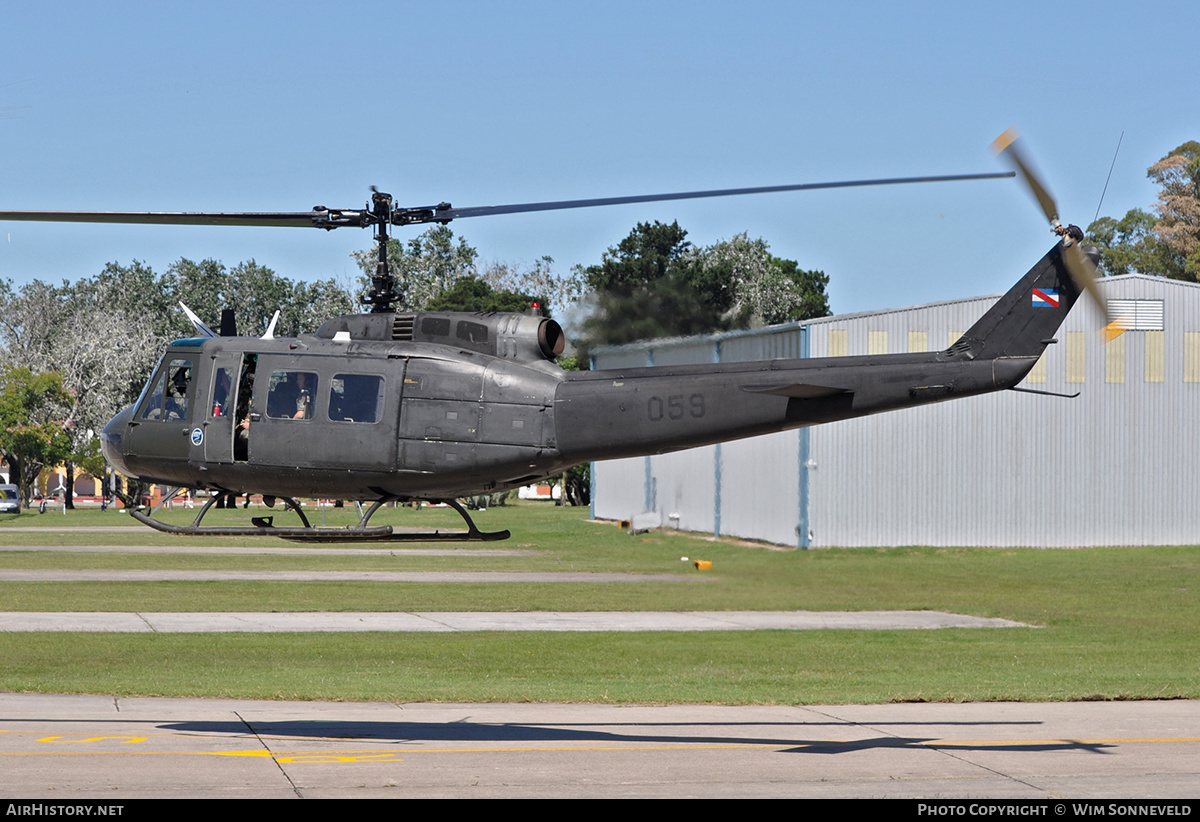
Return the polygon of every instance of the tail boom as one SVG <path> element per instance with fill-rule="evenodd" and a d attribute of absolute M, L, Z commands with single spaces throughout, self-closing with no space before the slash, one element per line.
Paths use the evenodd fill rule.
<path fill-rule="evenodd" d="M 565 461 L 576 462 L 660 453 L 1007 389 L 1017 385 L 1032 369 L 1080 294 L 1064 268 L 1061 244 L 1052 249 L 953 345 L 940 352 L 779 360 L 763 362 L 650 367 L 572 373 L 557 389 L 554 413 L 558 449 Z"/>

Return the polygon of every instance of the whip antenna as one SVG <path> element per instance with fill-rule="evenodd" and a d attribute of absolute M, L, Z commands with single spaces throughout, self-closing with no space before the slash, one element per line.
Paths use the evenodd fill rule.
<path fill-rule="evenodd" d="M 1114 152 L 1114 156 L 1102 193 L 1093 221 L 1093 223 L 1098 219 L 1099 211 L 1101 207 L 1111 176 L 1123 137 L 1123 131 L 1122 131 L 1118 141 L 1118 145 L 1116 151 Z"/>

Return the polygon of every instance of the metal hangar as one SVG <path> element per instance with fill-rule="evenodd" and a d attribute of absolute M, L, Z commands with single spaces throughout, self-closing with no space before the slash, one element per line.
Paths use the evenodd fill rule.
<path fill-rule="evenodd" d="M 1121 317 L 1128 330 L 1106 343 L 1100 313 L 1089 301 L 1078 302 L 1056 339 L 1020 388 L 1080 396 L 1071 398 L 1007 391 L 668 454 L 594 463 L 592 515 L 604 519 L 638 519 L 669 527 L 801 547 L 929 545 L 1060 547 L 1200 543 L 1200 510 L 1194 478 L 1200 465 L 1200 285 L 1137 274 L 1103 279 L 1099 284 L 1111 315 Z M 893 310 L 822 318 L 757 330 L 601 349 L 593 357 L 594 368 L 929 351 L 949 347 L 998 297 L 993 295 Z"/>

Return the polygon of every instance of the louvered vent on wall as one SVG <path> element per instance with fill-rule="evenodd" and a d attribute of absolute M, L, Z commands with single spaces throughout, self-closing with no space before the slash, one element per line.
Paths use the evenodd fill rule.
<path fill-rule="evenodd" d="M 1107 301 L 1108 314 L 1113 324 L 1118 328 L 1128 331 L 1160 331 L 1164 329 L 1163 300 L 1112 299 Z"/>

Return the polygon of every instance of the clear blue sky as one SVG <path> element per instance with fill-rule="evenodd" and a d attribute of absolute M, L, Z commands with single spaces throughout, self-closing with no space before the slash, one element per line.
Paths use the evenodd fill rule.
<path fill-rule="evenodd" d="M 1121 132 L 1125 137 L 1101 213 L 1153 206 L 1155 191 L 1144 170 L 1180 143 L 1200 137 L 1200 91 L 1195 57 L 1200 3 L 972 3 L 642 2 L 77 3 L 6 3 L 0 28 L 0 209 L 283 211 L 362 206 L 374 184 L 412 206 L 448 201 L 463 206 L 799 182 L 1002 170 L 987 144 L 1008 126 L 1019 126 L 1067 221 L 1091 222 Z M 832 306 L 838 314 L 1004 291 L 1053 242 L 1037 209 L 1016 180 L 789 194 L 464 220 L 450 226 L 489 259 L 521 264 L 549 254 L 560 271 L 595 262 L 640 220 L 676 220 L 702 245 L 743 232 L 766 239 L 775 253 L 830 274 Z M 160 272 L 178 257 L 257 261 L 297 280 L 354 275 L 350 252 L 371 245 L 366 230 L 110 227 L 0 224 L 0 279 L 72 280 L 98 273 L 107 261 L 144 260 Z"/>

